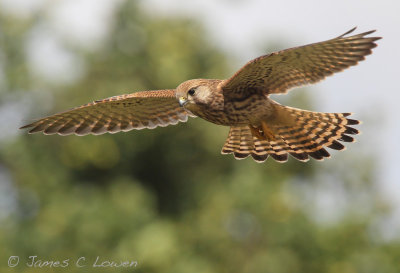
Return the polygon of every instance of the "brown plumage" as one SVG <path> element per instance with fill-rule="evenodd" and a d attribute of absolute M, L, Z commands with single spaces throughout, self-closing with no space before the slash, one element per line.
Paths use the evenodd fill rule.
<path fill-rule="evenodd" d="M 138 92 L 131 94 L 116 96 L 86 104 L 76 108 L 47 117 L 41 119 L 31 124 L 21 127 L 22 128 L 31 128 L 29 133 L 42 132 L 49 135 L 51 134 L 70 135 L 70 134 L 83 135 L 91 134 L 98 135 L 108 132 L 113 133 L 135 129 L 140 129 L 147 128 L 152 129 L 158 126 L 164 127 L 171 124 L 176 124 L 180 121 L 187 122 L 188 112 L 178 105 L 175 95 L 175 90 L 158 90 L 156 91 L 148 91 Z"/>
<path fill-rule="evenodd" d="M 338 37 L 322 42 L 275 52 L 250 61 L 230 78 L 226 80 L 195 79 L 184 82 L 174 90 L 145 91 L 113 97 L 98 101 L 38 120 L 20 128 L 30 128 L 29 133 L 41 132 L 45 134 L 78 135 L 110 133 L 175 124 L 181 121 L 186 121 L 188 116 L 197 116 L 213 123 L 230 127 L 229 135 L 222 150 L 222 154 L 233 153 L 235 158 L 241 159 L 251 155 L 256 162 L 263 162 L 270 156 L 281 163 L 287 161 L 289 154 L 300 161 L 307 161 L 310 157 L 319 160 L 330 156 L 325 147 L 341 151 L 344 147 L 339 141 L 352 143 L 353 139 L 350 135 L 358 134 L 358 131 L 350 126 L 360 123 L 356 120 L 348 119 L 349 113 L 324 113 L 312 112 L 281 105 L 268 97 L 272 93 L 285 93 L 291 88 L 317 82 L 332 74 L 354 65 L 371 53 L 379 37 L 366 37 L 371 31 L 347 37 L 355 28 Z"/>

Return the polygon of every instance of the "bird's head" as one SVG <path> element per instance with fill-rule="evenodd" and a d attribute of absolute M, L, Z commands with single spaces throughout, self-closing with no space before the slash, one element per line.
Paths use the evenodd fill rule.
<path fill-rule="evenodd" d="M 212 99 L 212 95 L 213 81 L 211 80 L 197 79 L 186 81 L 179 85 L 176 90 L 176 97 L 180 105 L 186 109 L 196 114 L 199 110 L 208 105 Z"/>

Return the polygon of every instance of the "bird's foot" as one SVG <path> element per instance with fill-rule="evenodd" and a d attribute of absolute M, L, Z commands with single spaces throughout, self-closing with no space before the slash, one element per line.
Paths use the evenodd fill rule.
<path fill-rule="evenodd" d="M 251 125 L 249 125 L 250 130 L 253 136 L 261 140 L 263 140 L 272 141 L 276 139 L 273 132 L 265 122 L 261 122 L 261 126 L 255 127 L 254 127 Z"/>

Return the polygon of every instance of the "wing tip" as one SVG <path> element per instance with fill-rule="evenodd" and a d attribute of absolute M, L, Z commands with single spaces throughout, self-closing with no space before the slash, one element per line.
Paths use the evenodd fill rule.
<path fill-rule="evenodd" d="M 348 31 L 343 34 L 337 37 L 340 38 L 341 38 L 353 32 L 357 29 L 357 26 L 354 27 Z"/>
<path fill-rule="evenodd" d="M 32 127 L 32 124 L 27 124 L 29 125 L 25 125 L 18 128 L 19 130 L 26 129 Z"/>
<path fill-rule="evenodd" d="M 347 35 L 354 32 L 357 28 L 357 26 L 351 29 L 343 34 L 337 37 L 338 38 L 348 38 L 353 37 L 369 39 L 372 44 L 374 45 L 372 48 L 376 47 L 378 45 L 375 43 L 374 42 L 381 39 L 383 38 L 379 36 L 375 37 L 364 37 L 366 36 L 376 32 L 377 30 L 375 29 L 364 32 L 357 34 L 356 34 L 352 36 L 344 37 Z"/>

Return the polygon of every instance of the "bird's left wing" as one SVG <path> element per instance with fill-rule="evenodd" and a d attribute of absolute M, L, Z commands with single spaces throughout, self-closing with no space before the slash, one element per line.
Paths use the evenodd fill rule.
<path fill-rule="evenodd" d="M 74 134 L 79 135 L 111 133 L 147 128 L 152 129 L 158 126 L 165 126 L 187 121 L 188 116 L 194 116 L 180 106 L 175 96 L 175 90 L 158 90 L 156 91 L 145 91 L 112 97 L 87 104 L 67 111 L 43 118 L 20 128 L 30 128 L 29 133 L 43 132 L 45 134 L 56 134 L 65 135 Z"/>
<path fill-rule="evenodd" d="M 230 96 L 238 98 L 247 96 L 254 92 L 261 92 L 266 94 L 279 93 L 285 93 L 293 87 L 309 84 L 317 82 L 334 73 L 338 72 L 355 65 L 367 55 L 371 54 L 371 49 L 377 46 L 375 42 L 381 37 L 364 37 L 374 32 L 375 30 L 351 36 L 345 36 L 356 29 L 353 29 L 336 38 L 321 42 L 288 49 L 280 51 L 254 59 L 248 63 L 229 79 L 225 80 L 221 86 L 225 96 Z"/>

